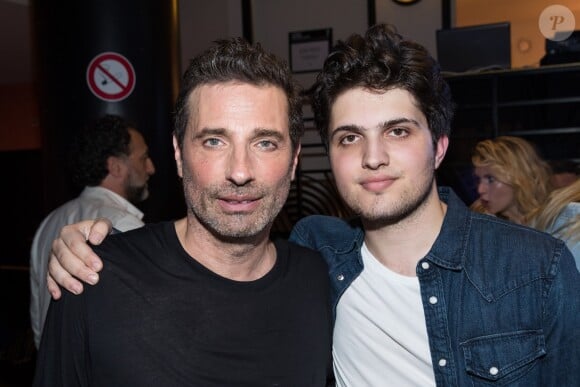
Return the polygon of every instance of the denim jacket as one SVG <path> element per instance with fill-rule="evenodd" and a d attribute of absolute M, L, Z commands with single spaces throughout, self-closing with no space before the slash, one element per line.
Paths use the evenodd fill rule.
<path fill-rule="evenodd" d="M 508 386 L 545 387 L 580 386 L 580 276 L 570 252 L 562 242 L 544 233 L 493 217 L 471 212 L 449 188 L 439 188 L 439 197 L 449 205 L 440 233 L 428 254 L 417 263 L 416 271 L 420 284 L 435 378 L 437 386 Z M 303 219 L 297 223 L 290 237 L 292 241 L 319 251 L 327 262 L 331 279 L 333 307 L 336 313 L 336 306 L 342 294 L 363 269 L 361 249 L 365 234 L 358 221 L 347 222 L 333 217 L 315 215 Z"/>

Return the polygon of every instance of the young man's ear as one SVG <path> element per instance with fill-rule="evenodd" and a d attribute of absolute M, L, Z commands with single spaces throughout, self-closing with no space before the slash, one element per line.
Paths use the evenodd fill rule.
<path fill-rule="evenodd" d="M 172 140 L 174 149 L 174 156 L 176 163 L 177 168 L 177 172 L 180 178 L 183 178 L 182 165 L 182 158 L 181 151 L 178 144 L 178 143 L 174 133 L 172 136 Z"/>
<path fill-rule="evenodd" d="M 436 151 L 435 156 L 435 169 L 437 169 L 440 165 L 444 158 L 449 144 L 449 140 L 448 136 L 441 136 L 437 142 L 435 150 Z"/>

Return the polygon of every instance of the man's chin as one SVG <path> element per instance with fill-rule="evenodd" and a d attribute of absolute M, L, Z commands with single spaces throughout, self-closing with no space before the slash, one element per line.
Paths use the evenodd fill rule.
<path fill-rule="evenodd" d="M 138 189 L 133 188 L 129 193 L 128 200 L 132 203 L 134 204 L 142 202 L 149 198 L 149 191 L 147 187 L 142 187 L 144 188 Z"/>
<path fill-rule="evenodd" d="M 140 200 L 141 202 L 147 200 L 149 198 L 150 194 L 148 190 L 146 188 L 146 191 L 145 189 L 141 195 Z"/>

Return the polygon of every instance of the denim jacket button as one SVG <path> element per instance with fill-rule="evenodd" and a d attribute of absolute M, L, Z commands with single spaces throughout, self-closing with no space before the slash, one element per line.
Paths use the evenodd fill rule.
<path fill-rule="evenodd" d="M 343 274 L 338 274 L 340 275 L 336 275 L 338 276 L 336 277 L 338 281 L 343 281 L 345 277 L 344 276 Z"/>
<path fill-rule="evenodd" d="M 447 364 L 447 360 L 445 358 L 441 358 L 443 359 L 440 359 L 438 363 L 440 367 L 445 367 Z"/>
<path fill-rule="evenodd" d="M 499 371 L 497 367 L 492 367 L 489 369 L 489 373 L 494 376 L 497 375 Z"/>
<path fill-rule="evenodd" d="M 423 269 L 427 270 L 431 267 L 430 266 L 428 262 L 424 261 L 421 265 Z"/>
<path fill-rule="evenodd" d="M 437 297 L 433 296 L 432 295 L 429 299 L 430 304 L 436 304 L 438 301 Z"/>

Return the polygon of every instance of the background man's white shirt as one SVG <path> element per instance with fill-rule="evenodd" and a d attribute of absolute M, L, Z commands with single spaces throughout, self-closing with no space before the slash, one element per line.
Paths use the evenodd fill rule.
<path fill-rule="evenodd" d="M 37 230 L 31 247 L 30 274 L 31 297 L 30 308 L 31 323 L 36 347 L 39 347 L 44 322 L 51 298 L 46 283 L 47 267 L 53 240 L 57 237 L 62 227 L 66 225 L 89 219 L 94 219 L 101 217 L 109 219 L 115 228 L 121 231 L 126 231 L 143 226 L 143 213 L 136 207 L 124 198 L 108 189 L 98 186 L 85 188 L 78 197 L 64 204 L 50 213 L 43 221 Z"/>

